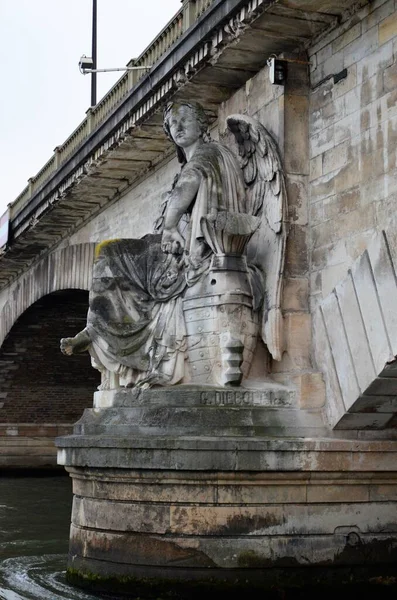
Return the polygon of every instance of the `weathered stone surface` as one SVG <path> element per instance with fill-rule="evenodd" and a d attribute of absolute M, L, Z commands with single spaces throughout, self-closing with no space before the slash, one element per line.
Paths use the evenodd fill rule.
<path fill-rule="evenodd" d="M 101 472 L 87 468 L 70 468 L 75 492 L 79 497 L 74 506 L 71 531 L 70 568 L 101 575 L 123 573 L 154 578 L 157 568 L 162 568 L 162 577 L 175 577 L 177 567 L 181 578 L 217 578 L 231 570 L 235 578 L 245 577 L 252 581 L 253 568 L 276 567 L 280 560 L 284 566 L 307 566 L 387 563 L 394 560 L 391 550 L 395 533 L 394 518 L 396 487 L 395 474 L 358 472 L 357 466 L 350 462 L 349 472 L 315 473 L 316 463 L 306 464 L 307 471 L 254 473 L 238 470 L 232 473 L 154 470 L 138 471 L 114 469 L 104 478 Z M 340 442 L 323 444 L 322 453 L 334 454 Z M 349 553 L 345 549 L 356 545 L 364 551 Z M 365 448 L 356 444 L 357 454 L 362 455 Z M 377 512 L 373 511 L 371 500 L 377 500 Z M 166 493 L 172 489 L 175 496 Z"/>
<path fill-rule="evenodd" d="M 372 231 L 386 225 L 395 211 L 396 119 L 394 1 L 375 1 L 338 24 L 334 18 L 346 8 L 346 1 L 288 0 L 274 4 L 252 3 L 208 42 L 208 64 L 191 58 L 185 82 L 181 73 L 165 94 L 204 99 L 214 118 L 220 102 L 224 102 L 219 115 L 242 111 L 260 117 L 277 139 L 288 164 L 287 180 L 293 200 L 290 205 L 291 243 L 288 248 L 284 302 L 286 340 L 283 360 L 275 366 L 263 351 L 254 371 L 261 376 L 267 368 L 296 392 L 277 394 L 275 383 L 268 393 L 210 390 L 198 406 L 188 393 L 178 398 L 154 396 L 96 394 L 94 409 L 87 412 L 75 431 L 86 432 L 60 441 L 60 461 L 72 466 L 77 500 L 71 550 L 74 566 L 84 572 L 144 576 L 189 577 L 214 577 L 244 580 L 247 575 L 260 578 L 282 565 L 365 565 L 395 562 L 395 448 L 396 432 L 396 368 L 384 364 L 395 356 L 395 276 L 390 259 L 397 244 L 367 246 Z M 159 142 L 162 127 L 154 103 L 143 132 L 140 124 L 118 144 L 97 150 L 104 160 L 91 165 L 90 181 L 85 175 L 69 192 L 65 187 L 65 202 L 43 217 L 36 229 L 28 228 L 26 257 L 11 258 L 18 267 L 31 256 L 34 241 L 40 251 L 59 240 L 59 230 L 51 231 L 58 215 L 66 226 L 97 211 L 93 221 L 74 233 L 74 240 L 84 242 L 113 237 L 137 237 L 149 231 L 153 215 L 160 205 L 163 182 L 170 188 L 177 169 L 174 161 L 158 167 L 156 162 L 170 150 Z M 298 38 L 309 46 L 312 91 L 305 81 L 305 65 L 288 64 L 291 76 L 285 88 L 269 85 L 267 67 L 254 75 L 272 51 L 292 47 Z M 313 352 L 307 297 L 310 277 L 313 306 L 332 293 L 314 316 L 315 347 Z M 315 371 L 315 359 L 324 372 L 327 399 L 324 409 L 334 430 L 325 426 L 321 417 L 324 399 L 322 374 Z M 354 260 L 366 250 L 368 254 L 341 284 Z M 310 212 L 305 205 L 310 153 Z M 335 84 L 333 77 L 346 66 L 348 76 Z M 152 166 L 144 182 L 137 181 L 150 160 Z M 330 26 L 311 47 L 306 40 Z M 297 9 L 302 26 L 295 32 Z M 250 73 L 255 76 L 239 89 Z"/>
<path fill-rule="evenodd" d="M 275 361 L 282 358 L 281 278 L 283 273 L 287 230 L 284 224 L 287 219 L 287 195 L 283 168 L 276 144 L 265 128 L 250 116 L 235 114 L 227 118 L 228 128 L 235 138 L 242 161 L 242 167 L 227 146 L 211 140 L 208 133 L 208 117 L 199 102 L 168 103 L 164 113 L 164 131 L 176 146 L 181 169 L 169 191 L 165 190 L 162 211 L 154 225 L 154 234 L 137 239 L 105 240 L 96 247 L 86 328 L 74 336 L 61 338 L 61 351 L 67 355 L 89 351 L 93 364 L 101 373 L 101 390 L 134 386 L 173 385 L 182 382 L 216 385 L 237 385 L 249 374 L 259 333 Z M 117 163 L 128 171 L 128 161 L 117 157 Z"/>
<path fill-rule="evenodd" d="M 282 408 L 294 406 L 296 403 L 294 390 L 285 386 L 281 386 L 270 381 L 262 383 L 246 381 L 244 385 L 238 388 L 230 388 L 207 386 L 183 385 L 173 389 L 161 388 L 156 388 L 150 391 L 141 389 L 121 389 L 95 392 L 94 397 L 94 409 L 133 407 L 142 407 L 156 406 L 167 407 L 171 406 L 184 408 L 193 407 L 225 407 L 244 408 L 253 407 Z"/>
<path fill-rule="evenodd" d="M 71 431 L 71 427 L 60 428 L 56 426 L 38 428 L 33 426 L 17 427 L 13 425 L 8 426 L 6 425 L 0 429 L 0 469 L 41 469 L 46 468 L 53 469 L 57 467 L 57 451 L 54 442 L 54 438 L 58 435 L 66 435 Z"/>
<path fill-rule="evenodd" d="M 394 65 L 393 42 L 387 36 L 392 35 L 395 10 L 393 2 L 384 2 L 380 5 L 367 5 L 352 18 L 309 49 L 309 55 L 314 58 L 313 67 L 317 72 L 316 77 L 327 72 L 332 76 L 331 67 L 336 66 L 343 52 L 343 66 L 347 68 L 347 77 L 333 83 L 332 78 L 321 83 L 311 96 L 312 117 L 310 123 L 310 138 L 311 154 L 316 157 L 316 165 L 320 164 L 320 156 L 326 163 L 326 169 L 336 168 L 328 181 L 321 181 L 324 172 L 317 167 L 310 188 L 313 203 L 328 197 L 326 207 L 317 203 L 311 210 L 317 230 L 314 235 L 316 247 L 328 246 L 338 238 L 346 243 L 347 256 L 343 259 L 347 270 L 358 255 L 352 235 L 357 239 L 375 230 L 375 223 L 384 228 L 393 212 L 393 201 L 384 201 L 394 195 L 393 175 L 394 161 L 393 148 L 389 149 L 388 138 L 393 116 L 392 108 L 394 104 L 388 96 L 394 93 L 393 81 Z M 327 258 L 324 250 L 324 263 L 319 267 L 321 271 L 319 280 L 324 298 L 343 276 L 342 269 L 331 264 L 332 256 Z M 333 151 L 344 142 L 347 144 L 348 154 Z"/>
<path fill-rule="evenodd" d="M 379 45 L 383 44 L 389 40 L 397 35 L 397 16 L 395 12 L 389 16 L 380 23 L 379 28 Z"/>
<path fill-rule="evenodd" d="M 395 443 L 327 440 L 290 440 L 175 436 L 170 435 L 159 437 L 144 436 L 112 437 L 113 424 L 109 424 L 107 436 L 71 436 L 58 440 L 60 462 L 66 465 L 74 481 L 75 500 L 72 518 L 69 568 L 101 576 L 121 574 L 138 577 L 157 577 L 159 567 L 163 578 L 215 579 L 229 573 L 253 581 L 253 567 L 284 565 L 300 565 L 303 555 L 305 567 L 333 563 L 341 565 L 381 561 L 383 565 L 394 558 L 390 554 L 395 534 L 393 523 L 395 507 Z M 114 393 L 113 402 L 125 405 L 128 397 L 138 403 L 151 395 L 154 402 L 167 399 L 167 390 L 153 390 L 138 394 L 126 391 Z M 343 556 L 347 535 L 354 536 L 365 549 L 363 555 Z M 234 411 L 242 411 L 233 404 L 233 391 L 223 398 Z M 381 538 L 383 550 L 381 554 L 371 549 Z M 188 403 L 190 391 L 186 390 L 179 399 Z M 209 405 L 212 411 L 219 411 L 223 403 Z M 260 398 L 252 394 L 247 400 L 254 403 Z M 377 512 L 373 511 L 372 497 L 377 499 Z M 374 472 L 374 463 L 384 472 Z M 215 398 L 219 392 L 211 391 Z"/>
<path fill-rule="evenodd" d="M 290 143 L 285 148 L 284 162 L 287 173 L 302 174 L 308 174 L 308 168 L 309 148 L 307 136 L 307 126 L 309 103 L 307 96 L 298 95 L 288 96 L 288 102 L 284 104 L 285 118 L 284 128 L 294 128 L 294 136 L 290 139 Z"/>
<path fill-rule="evenodd" d="M 271 436 L 244 438 L 227 437 L 217 439 L 213 436 L 159 436 L 123 437 L 113 436 L 109 430 L 107 436 L 86 436 L 76 435 L 65 438 L 58 438 L 57 443 L 59 450 L 58 461 L 65 466 L 107 468 L 144 469 L 151 469 L 158 465 L 160 469 L 204 471 L 232 471 L 236 470 L 249 471 L 334 471 L 332 460 L 336 469 L 346 471 L 354 469 L 361 471 L 371 470 L 375 461 L 380 459 L 383 471 L 393 471 L 396 447 L 394 441 L 348 441 L 338 440 L 336 435 L 328 434 L 328 439 L 319 438 L 315 441 L 294 439 L 268 440 Z M 347 437 L 350 433 L 344 430 L 343 437 Z M 356 433 L 351 437 L 358 438 Z"/>
<path fill-rule="evenodd" d="M 384 232 L 368 247 L 368 253 L 376 288 L 378 299 L 380 305 L 392 356 L 397 356 L 397 317 L 396 313 L 397 293 L 397 283 L 395 273 L 395 268 L 391 260 L 386 234 Z"/>
<path fill-rule="evenodd" d="M 287 311 L 304 311 L 308 310 L 309 283 L 307 278 L 300 277 L 302 278 L 289 278 L 285 280 L 283 295 L 283 309 Z"/>
<path fill-rule="evenodd" d="M 325 406 L 326 396 L 325 386 L 323 376 L 321 373 L 305 373 L 297 377 L 295 381 L 299 386 L 300 395 L 298 394 L 300 406 L 302 409 L 318 408 Z"/>
<path fill-rule="evenodd" d="M 321 412 L 312 410 L 323 403 L 322 393 L 319 402 L 316 393 L 323 390 L 317 386 L 310 391 L 310 380 L 314 378 L 313 374 L 304 376 L 305 385 L 299 390 L 306 399 L 310 411 L 296 408 L 295 392 L 290 388 L 272 383 L 262 384 L 261 389 L 249 388 L 240 388 L 232 389 L 190 386 L 180 386 L 170 389 L 109 391 L 96 393 L 95 408 L 86 410 L 74 429 L 75 434 L 92 436 L 105 435 L 117 435 L 121 437 L 136 436 L 216 436 L 220 438 L 228 436 L 253 436 L 258 439 L 267 435 L 314 435 L 325 435 L 327 431 L 324 427 Z"/>
<path fill-rule="evenodd" d="M 395 405 L 394 397 L 397 392 L 395 358 L 395 308 L 397 301 L 397 290 L 394 269 L 386 233 L 382 232 L 373 239 L 368 248 L 353 266 L 350 273 L 322 303 L 318 311 L 319 315 L 316 320 L 317 358 L 323 369 L 329 388 L 328 404 L 333 407 L 330 411 L 332 421 L 338 429 L 363 428 L 385 428 L 394 426 Z M 329 355 L 322 350 L 324 346 L 328 348 Z M 343 399 L 343 407 L 340 402 L 340 392 Z"/>
<path fill-rule="evenodd" d="M 320 154 L 310 160 L 310 170 L 309 177 L 310 181 L 316 179 L 322 175 L 323 175 L 322 166 L 322 155 Z"/>
<path fill-rule="evenodd" d="M 344 328 L 336 295 L 333 293 L 325 299 L 321 307 L 322 312 L 330 346 L 338 377 L 339 385 L 341 389 L 344 404 L 347 410 L 351 406 L 359 394 L 359 390 L 355 376 L 352 355 L 346 337 Z"/>
<path fill-rule="evenodd" d="M 362 392 L 365 389 L 368 383 L 369 378 L 375 377 L 375 369 L 362 316 L 354 288 L 354 284 L 350 273 L 336 288 L 336 294 L 339 304 L 345 330 L 352 357 L 354 357 L 354 369 L 359 387 Z"/>
<path fill-rule="evenodd" d="M 302 225 L 308 225 L 307 185 L 307 177 L 299 175 L 288 175 L 286 181 L 288 200 L 288 205 L 289 219 L 291 223 Z"/>
<path fill-rule="evenodd" d="M 88 290 L 91 283 L 92 266 L 94 255 L 94 243 L 87 243 L 68 246 L 46 257 L 20 280 L 18 285 L 10 290 L 10 294 L 2 309 L 0 323 L 0 343 L 2 344 L 6 336 L 19 316 L 35 302 L 44 296 L 53 292 L 71 288 Z"/>
<path fill-rule="evenodd" d="M 382 312 L 378 299 L 378 293 L 376 285 L 373 279 L 372 270 L 369 255 L 366 251 L 352 269 L 352 274 L 356 292 L 365 325 L 369 343 L 376 371 L 379 372 L 384 366 L 387 361 L 393 358 L 392 356 Z"/>

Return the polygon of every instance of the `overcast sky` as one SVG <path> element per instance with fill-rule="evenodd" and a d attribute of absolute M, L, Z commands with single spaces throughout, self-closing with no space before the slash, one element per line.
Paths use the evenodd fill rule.
<path fill-rule="evenodd" d="M 62 144 L 83 119 L 90 102 L 90 76 L 79 74 L 78 63 L 81 54 L 91 55 L 91 30 L 92 0 L 0 0 L 0 55 L 1 77 L 0 112 L 0 216 L 27 184 L 27 179 L 36 174 L 50 157 L 55 146 Z M 132 58 L 138 56 L 180 8 L 181 0 L 98 0 L 98 68 L 122 67 Z M 123 73 L 97 74 L 99 100 Z"/>

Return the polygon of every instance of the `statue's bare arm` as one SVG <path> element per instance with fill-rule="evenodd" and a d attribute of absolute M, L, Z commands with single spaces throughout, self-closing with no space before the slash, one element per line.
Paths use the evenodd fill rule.
<path fill-rule="evenodd" d="M 60 342 L 60 348 L 62 353 L 69 356 L 78 353 L 83 352 L 87 350 L 91 344 L 91 340 L 88 333 L 86 329 L 85 329 L 80 332 L 73 338 L 62 338 Z"/>
<path fill-rule="evenodd" d="M 201 180 L 199 172 L 194 170 L 189 170 L 182 172 L 178 181 L 170 196 L 165 216 L 164 229 L 162 240 L 162 248 L 164 252 L 176 254 L 183 252 L 185 241 L 177 229 L 178 224 L 182 216 L 187 213 L 197 194 Z"/>

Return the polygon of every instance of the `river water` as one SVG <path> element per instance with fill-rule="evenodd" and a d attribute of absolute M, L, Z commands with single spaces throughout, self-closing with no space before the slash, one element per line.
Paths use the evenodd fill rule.
<path fill-rule="evenodd" d="M 98 597 L 89 595 L 68 585 L 65 580 L 65 572 L 67 556 L 72 495 L 70 478 L 65 475 L 34 477 L 9 477 L 4 472 L 0 474 L 0 600 L 98 600 Z"/>

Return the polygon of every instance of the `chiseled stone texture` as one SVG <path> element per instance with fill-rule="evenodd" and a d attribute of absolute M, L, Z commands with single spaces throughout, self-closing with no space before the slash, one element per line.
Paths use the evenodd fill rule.
<path fill-rule="evenodd" d="M 147 390 L 135 389 L 128 389 L 101 391 L 95 394 L 93 409 L 86 409 L 82 417 L 74 426 L 74 435 L 91 436 L 111 435 L 120 437 L 163 436 L 212 436 L 216 438 L 241 437 L 254 437 L 259 439 L 269 436 L 281 438 L 286 437 L 316 437 L 333 435 L 324 424 L 320 407 L 314 410 L 311 405 L 311 396 L 310 389 L 303 390 L 308 399 L 309 409 L 297 403 L 297 394 L 293 388 L 270 382 L 257 387 L 231 387 L 227 388 L 190 385 Z M 301 376 L 300 387 L 311 386 L 310 375 Z"/>
<path fill-rule="evenodd" d="M 396 210 L 396 185 L 397 77 L 396 47 L 397 35 L 397 7 L 394 0 L 379 0 L 367 4 L 346 21 L 326 35 L 321 36 L 308 50 L 311 63 L 310 125 L 310 190 L 311 258 L 311 305 L 314 309 L 321 299 L 327 297 L 333 289 L 346 275 L 354 260 L 364 252 L 373 233 L 387 227 L 389 220 Z M 333 76 L 347 68 L 347 76 L 334 84 Z"/>
<path fill-rule="evenodd" d="M 356 427 L 366 429 L 386 429 L 395 426 L 397 409 L 396 395 L 397 391 L 397 312 L 397 282 L 395 272 L 397 261 L 395 239 L 384 231 L 375 236 L 364 253 L 356 260 L 348 274 L 322 302 L 315 313 L 314 323 L 316 358 L 324 373 L 327 385 L 327 412 L 331 425 L 339 429 Z"/>

